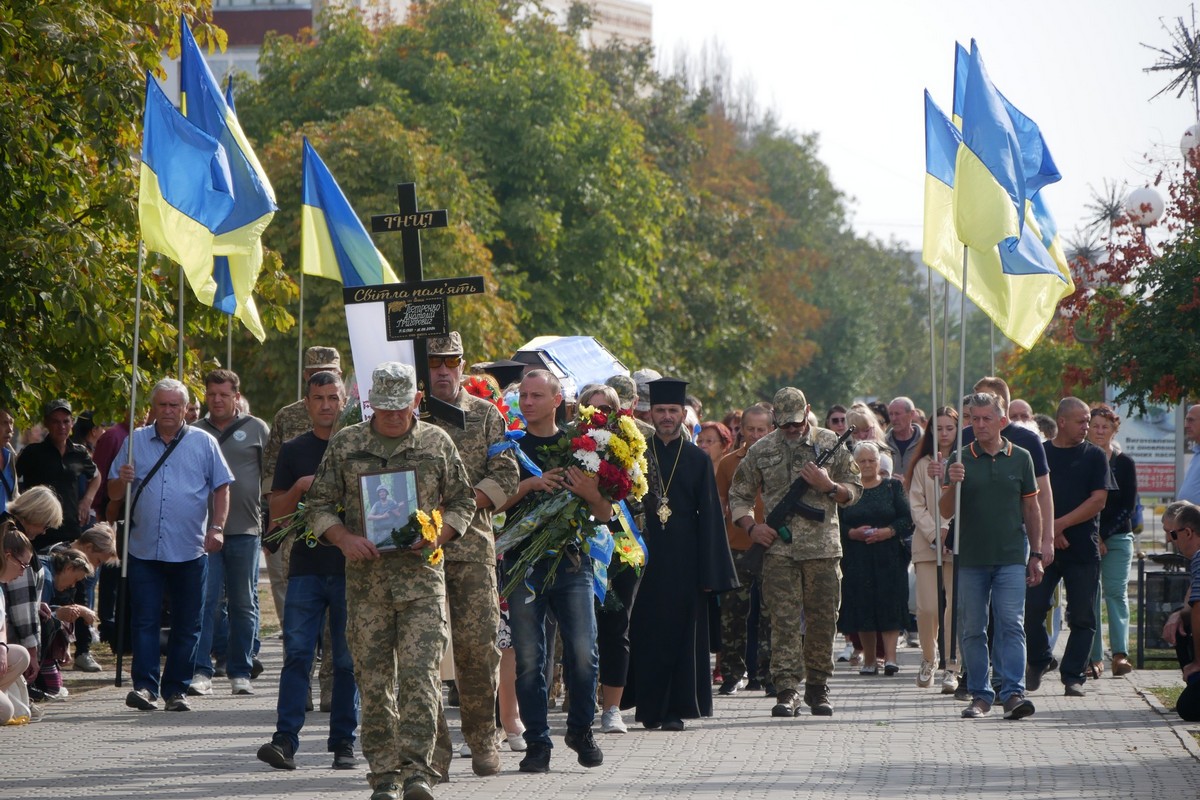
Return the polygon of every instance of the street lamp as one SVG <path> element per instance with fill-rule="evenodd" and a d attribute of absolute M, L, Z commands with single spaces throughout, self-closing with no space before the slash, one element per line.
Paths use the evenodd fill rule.
<path fill-rule="evenodd" d="M 1186 166 L 1190 166 L 1192 162 L 1193 152 L 1200 143 L 1200 123 L 1196 123 L 1187 128 L 1181 137 L 1180 144 L 1181 153 Z"/>
<path fill-rule="evenodd" d="M 1146 229 L 1156 224 L 1162 217 L 1165 211 L 1165 205 L 1162 197 L 1156 189 L 1147 186 L 1132 190 L 1126 200 L 1125 211 L 1130 221 L 1141 229 L 1143 241 L 1146 244 Z"/>

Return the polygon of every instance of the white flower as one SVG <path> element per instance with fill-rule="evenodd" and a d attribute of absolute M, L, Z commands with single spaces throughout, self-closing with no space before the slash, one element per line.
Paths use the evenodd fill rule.
<path fill-rule="evenodd" d="M 584 469 L 590 472 L 598 472 L 600 464 L 600 455 L 596 452 L 577 450 L 573 454 L 574 458 L 581 463 Z"/>
<path fill-rule="evenodd" d="M 601 451 L 607 450 L 612 435 L 609 431 L 601 429 L 588 431 L 587 435 L 596 441 L 598 446 Z"/>

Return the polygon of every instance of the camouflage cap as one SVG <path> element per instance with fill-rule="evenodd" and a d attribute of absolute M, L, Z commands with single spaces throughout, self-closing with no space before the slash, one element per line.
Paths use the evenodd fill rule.
<path fill-rule="evenodd" d="M 45 405 L 43 417 L 49 417 L 55 410 L 64 410 L 69 414 L 73 413 L 70 403 L 65 399 L 60 398 L 52 400 Z"/>
<path fill-rule="evenodd" d="M 792 387 L 784 387 L 775 394 L 773 402 L 775 422 L 778 427 L 789 423 L 802 423 L 806 421 L 808 406 L 805 396 L 800 389 Z"/>
<path fill-rule="evenodd" d="M 376 367 L 372 374 L 372 383 L 368 399 L 372 408 L 379 410 L 401 410 L 409 408 L 412 404 L 416 394 L 416 375 L 413 366 L 399 362 L 383 362 Z"/>
<path fill-rule="evenodd" d="M 631 377 L 621 374 L 617 374 L 610 377 L 605 381 L 605 385 L 609 386 L 615 390 L 622 406 L 627 407 L 638 398 L 637 384 Z"/>
<path fill-rule="evenodd" d="M 304 361 L 304 369 L 331 370 L 340 370 L 340 354 L 336 348 L 320 346 L 308 347 L 305 352 Z"/>
<path fill-rule="evenodd" d="M 434 356 L 463 355 L 464 351 L 460 334 L 456 331 L 452 331 L 446 336 L 432 337 L 427 340 L 427 355 Z"/>
<path fill-rule="evenodd" d="M 652 369 L 640 369 L 633 373 L 632 378 L 635 383 L 639 400 L 637 406 L 637 410 L 642 411 L 648 411 L 650 407 L 649 398 L 649 383 L 662 377 L 660 373 Z"/>

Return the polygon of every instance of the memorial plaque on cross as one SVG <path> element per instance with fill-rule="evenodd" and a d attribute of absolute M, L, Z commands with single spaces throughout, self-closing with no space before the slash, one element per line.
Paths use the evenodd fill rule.
<path fill-rule="evenodd" d="M 419 211 L 414 182 L 397 185 L 399 213 L 371 216 L 372 233 L 401 232 L 405 282 L 362 287 L 345 287 L 343 291 L 346 304 L 378 302 L 385 304 L 388 340 L 412 340 L 418 388 L 423 394 L 420 409 L 421 415 L 430 415 L 465 428 L 465 413 L 456 406 L 431 396 L 428 391 L 429 368 L 426 341 L 427 337 L 445 335 L 450 330 L 447 301 L 451 297 L 484 292 L 483 276 L 424 281 L 420 239 L 420 230 L 446 227 L 449 223 L 446 209 Z"/>

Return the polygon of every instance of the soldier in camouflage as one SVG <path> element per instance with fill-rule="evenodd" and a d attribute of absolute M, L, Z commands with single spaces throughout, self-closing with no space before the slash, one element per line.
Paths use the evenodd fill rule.
<path fill-rule="evenodd" d="M 492 776 L 501 770 L 496 741 L 495 708 L 501 654 L 496 642 L 499 619 L 499 608 L 492 523 L 493 509 L 501 507 L 516 490 L 520 479 L 516 460 L 511 450 L 504 450 L 489 458 L 488 447 L 503 440 L 507 424 L 493 403 L 465 392 L 461 385 L 463 370 L 463 346 L 458 331 L 427 340 L 430 391 L 434 397 L 461 408 L 467 417 L 465 430 L 439 420 L 430 421 L 447 432 L 456 446 L 474 488 L 476 508 L 469 530 L 445 547 L 445 578 L 450 610 L 450 629 L 456 683 L 459 691 L 463 735 L 470 752 L 475 774 Z M 438 746 L 434 761 L 440 772 L 448 769 L 452 754 L 448 726 L 440 713 Z"/>
<path fill-rule="evenodd" d="M 805 395 L 797 388 L 786 387 L 777 391 L 773 402 L 776 428 L 750 448 L 736 471 L 728 494 L 731 517 L 755 542 L 767 547 L 762 574 L 762 596 L 771 613 L 772 671 L 778 694 L 772 716 L 792 717 L 799 714 L 799 685 L 805 681 L 804 701 L 815 715 L 832 716 L 827 683 L 833 672 L 832 650 L 840 598 L 840 540 L 837 508 L 855 504 L 863 493 L 858 468 L 847 449 L 841 447 L 824 469 L 811 462 L 836 446 L 837 434 L 811 424 Z M 824 521 L 815 522 L 794 514 L 787 522 L 793 541 L 784 542 L 773 527 L 755 520 L 753 512 L 756 495 L 761 491 L 765 510 L 772 510 L 797 478 L 803 477 L 812 487 L 804 501 L 826 512 Z M 806 622 L 806 632 L 801 631 L 801 612 Z"/>
<path fill-rule="evenodd" d="M 443 524 L 436 544 L 440 546 L 468 532 L 475 510 L 473 489 L 450 436 L 437 427 L 417 420 L 413 414 L 420 399 L 412 366 L 387 361 L 374 369 L 369 400 L 374 413 L 371 419 L 344 429 L 333 435 L 309 492 L 309 521 L 315 533 L 341 549 L 346 558 L 347 637 L 362 698 L 361 747 L 371 769 L 367 776 L 374 790 L 371 800 L 398 800 L 402 792 L 405 800 L 432 800 L 431 784 L 438 778 L 433 761 L 440 703 L 440 664 L 447 642 L 443 564 L 429 564 L 419 539 L 410 550 L 381 552 L 367 537 L 359 478 L 365 474 L 399 470 L 415 470 L 418 507 L 425 512 L 442 509 Z"/>

